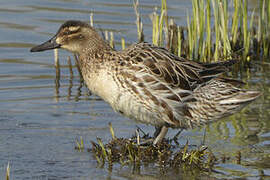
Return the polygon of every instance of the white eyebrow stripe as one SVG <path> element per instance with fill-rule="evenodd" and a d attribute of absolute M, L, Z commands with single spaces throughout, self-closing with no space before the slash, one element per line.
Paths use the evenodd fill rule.
<path fill-rule="evenodd" d="M 81 27 L 72 26 L 68 28 L 70 32 L 71 31 L 76 31 Z"/>

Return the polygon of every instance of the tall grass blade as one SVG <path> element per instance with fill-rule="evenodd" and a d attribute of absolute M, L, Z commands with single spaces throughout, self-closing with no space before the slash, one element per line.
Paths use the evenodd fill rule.
<path fill-rule="evenodd" d="M 212 55 L 211 50 L 211 11 L 210 0 L 207 0 L 206 11 L 207 23 L 206 30 L 207 34 L 206 41 L 206 48 L 207 50 L 206 55 L 207 57 L 205 59 L 207 58 L 209 61 Z"/>
<path fill-rule="evenodd" d="M 6 169 L 6 180 L 10 180 L 10 166 L 9 161 Z"/>
<path fill-rule="evenodd" d="M 218 60 L 219 56 L 219 52 L 220 40 L 219 42 L 220 38 L 219 24 L 218 22 L 220 21 L 219 14 L 219 9 L 216 4 L 217 2 L 214 0 L 212 0 L 212 4 L 214 12 L 214 18 L 215 36 L 216 34 L 215 39 L 216 39 L 215 44 L 214 59 L 216 61 Z"/>

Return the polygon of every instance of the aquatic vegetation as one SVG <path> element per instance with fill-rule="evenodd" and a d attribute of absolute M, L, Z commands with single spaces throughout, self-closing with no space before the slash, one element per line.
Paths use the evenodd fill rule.
<path fill-rule="evenodd" d="M 187 27 L 181 27 L 176 25 L 172 20 L 168 24 L 168 16 L 166 0 L 162 0 L 161 5 L 160 14 L 155 10 L 151 18 L 153 26 L 152 33 L 152 43 L 159 46 L 164 46 L 169 49 L 174 53 L 180 56 L 186 57 L 189 59 L 207 62 L 218 61 L 216 60 L 235 58 L 240 60 L 245 63 L 246 63 L 253 59 L 261 58 L 261 59 L 270 57 L 270 34 L 269 30 L 270 24 L 270 1 L 261 0 L 259 8 L 260 12 L 258 16 L 255 16 L 255 9 L 250 16 L 248 13 L 248 1 L 232 1 L 229 9 L 229 0 L 208 0 L 204 1 L 196 0 L 192 0 L 192 13 L 187 12 Z M 213 23 L 211 23 L 212 14 L 213 12 Z M 228 11 L 231 9 L 232 13 Z M 171 42 L 176 41 L 175 44 Z"/>
<path fill-rule="evenodd" d="M 159 46 L 163 46 L 175 54 L 191 60 L 206 62 L 211 62 L 229 59 L 237 59 L 246 65 L 252 60 L 269 59 L 270 55 L 270 1 L 262 0 L 258 8 L 260 12 L 255 15 L 255 9 L 250 16 L 248 12 L 248 1 L 210 0 L 201 1 L 199 0 L 192 0 L 192 12 L 187 12 L 187 27 L 178 26 L 173 20 L 168 17 L 167 0 L 161 0 L 161 5 L 160 14 L 158 14 L 157 7 L 151 15 L 152 25 L 152 44 Z M 144 41 L 143 24 L 139 9 L 139 0 L 134 0 L 134 9 L 136 17 L 136 22 L 138 38 L 138 42 Z M 105 30 L 103 34 L 105 40 L 109 43 L 112 48 L 115 48 L 114 34 Z M 58 56 L 57 50 L 55 50 L 55 57 L 56 77 L 60 76 Z M 77 55 L 74 54 L 75 61 L 80 77 L 82 77 L 78 63 Z M 122 36 L 121 41 L 122 50 L 126 48 L 126 42 Z M 90 24 L 94 27 L 93 12 L 90 15 Z"/>
<path fill-rule="evenodd" d="M 149 135 L 138 136 L 138 134 L 129 139 L 123 138 L 119 138 L 115 137 L 114 132 L 110 124 L 109 126 L 112 135 L 112 139 L 105 145 L 100 138 L 97 138 L 97 142 L 91 141 L 92 147 L 87 150 L 90 152 L 92 152 L 98 163 L 101 168 L 106 162 L 110 167 L 117 162 L 123 166 L 128 165 L 132 165 L 137 168 L 151 164 L 155 164 L 162 170 L 169 168 L 183 168 L 190 171 L 196 169 L 202 171 L 211 171 L 217 159 L 207 147 L 202 146 L 195 148 L 190 148 L 188 141 L 183 148 L 173 143 L 173 139 L 167 139 L 163 141 L 156 146 L 150 145 L 140 145 L 140 140 L 146 141 L 150 139 Z"/>
<path fill-rule="evenodd" d="M 76 144 L 75 149 L 82 152 L 84 149 L 84 142 L 82 137 L 80 137 L 80 140 L 76 139 L 75 143 L 76 141 Z"/>
<path fill-rule="evenodd" d="M 8 163 L 6 170 L 6 180 L 9 180 L 10 178 L 10 164 Z"/>
<path fill-rule="evenodd" d="M 109 122 L 109 130 L 111 133 L 112 139 L 107 141 L 108 143 L 103 142 L 101 138 L 97 138 L 97 142 L 90 141 L 92 146 L 90 147 L 81 146 L 77 139 L 75 149 L 81 152 L 86 150 L 92 154 L 97 161 L 98 166 L 102 168 L 108 167 L 111 172 L 114 165 L 128 166 L 138 170 L 149 166 L 153 166 L 159 169 L 160 173 L 164 174 L 169 171 L 174 171 L 188 174 L 192 173 L 197 175 L 201 173 L 209 173 L 211 172 L 219 174 L 220 173 L 215 165 L 222 163 L 227 163 L 242 164 L 242 154 L 240 150 L 231 155 L 225 154 L 216 155 L 210 148 L 204 145 L 197 146 L 189 144 L 188 140 L 184 145 L 179 145 L 177 137 L 183 131 L 179 131 L 172 139 L 165 139 L 160 143 L 155 146 L 151 144 L 149 146 L 147 143 L 152 137 L 144 133 L 139 127 L 136 131 L 135 135 L 130 138 L 117 138 L 111 124 Z"/>
<path fill-rule="evenodd" d="M 139 2 L 139 0 L 134 0 L 133 4 L 136 16 L 137 34 L 138 32 L 138 42 L 142 42 L 144 41 L 143 26 L 140 14 L 138 10 Z"/>
<path fill-rule="evenodd" d="M 250 15 L 248 12 L 248 1 L 210 0 L 200 1 L 202 0 L 192 0 L 192 12 L 187 12 L 187 27 L 177 26 L 172 19 L 168 19 L 167 0 L 161 0 L 161 4 L 160 15 L 155 8 L 151 16 L 152 24 L 152 44 L 159 46 L 163 46 L 175 54 L 192 60 L 206 62 L 211 62 L 219 60 L 233 59 L 237 59 L 246 65 L 252 60 L 260 60 L 269 59 L 270 55 L 270 1 L 261 0 L 258 8 L 259 13 L 255 15 L 255 8 Z M 139 0 L 134 0 L 134 7 L 136 18 L 136 22 L 138 38 L 138 42 L 144 41 L 143 24 L 139 9 Z M 112 48 L 115 48 L 114 34 L 105 30 L 103 34 L 105 40 L 109 43 Z M 56 49 L 55 56 L 56 77 L 60 76 L 58 53 Z M 77 55 L 74 54 L 75 61 L 80 77 L 82 77 L 77 61 Z M 122 36 L 121 43 L 122 49 L 126 48 L 125 40 Z M 94 27 L 93 12 L 90 15 L 90 24 Z"/>

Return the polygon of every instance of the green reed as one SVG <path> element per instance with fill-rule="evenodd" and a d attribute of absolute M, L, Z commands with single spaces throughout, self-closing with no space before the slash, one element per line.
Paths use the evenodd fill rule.
<path fill-rule="evenodd" d="M 9 161 L 6 169 L 6 178 L 4 179 L 9 180 L 10 178 L 10 166 Z"/>
<path fill-rule="evenodd" d="M 207 21 L 206 30 L 207 35 L 206 38 L 206 51 L 207 49 L 205 56 L 205 57 L 209 57 L 208 58 L 212 56 L 211 47 L 211 11 L 210 0 L 207 0 L 206 7 L 206 17 Z"/>
<path fill-rule="evenodd" d="M 121 41 L 121 42 L 122 50 L 126 49 L 125 48 L 125 40 L 122 36 Z"/>
<path fill-rule="evenodd" d="M 161 15 L 157 14 L 156 10 L 152 13 L 151 17 L 152 23 L 152 43 L 155 45 L 159 46 L 163 46 L 164 45 L 164 41 L 169 41 L 168 32 L 168 27 L 169 27 L 167 11 L 167 5 L 166 0 L 161 0 L 161 9 L 160 14 Z"/>
<path fill-rule="evenodd" d="M 162 31 L 161 29 L 159 30 L 158 23 L 159 25 L 159 17 L 155 11 L 152 15 L 152 25 L 153 23 L 152 30 L 152 42 L 153 44 L 158 46 L 159 31 L 160 31 Z"/>
<path fill-rule="evenodd" d="M 228 16 L 228 0 L 223 0 L 221 4 L 220 2 L 218 9 L 219 9 L 220 19 L 220 24 L 219 29 L 221 33 L 220 33 L 223 44 L 223 57 L 226 58 L 232 58 L 230 57 L 231 49 L 231 44 L 230 46 L 229 36 L 228 31 L 229 33 L 228 25 L 229 21 Z"/>
<path fill-rule="evenodd" d="M 180 27 L 177 27 L 177 35 L 178 39 L 177 40 L 177 54 L 180 58 L 181 54 L 181 52 L 182 48 L 181 50 L 182 44 L 182 35 Z"/>
<path fill-rule="evenodd" d="M 77 138 L 75 142 L 76 144 L 75 149 L 81 152 L 84 151 L 84 141 L 82 137 L 81 136 L 79 141 Z"/>
<path fill-rule="evenodd" d="M 235 7 L 234 12 L 232 18 L 231 37 L 232 35 L 232 45 L 234 46 L 236 44 L 237 38 L 238 27 L 239 21 L 239 10 L 238 12 L 239 8 L 239 2 L 241 1 L 233 1 L 234 5 L 234 9 Z"/>
<path fill-rule="evenodd" d="M 191 15 L 187 11 L 187 27 L 181 27 L 176 25 L 168 16 L 167 0 L 161 0 L 160 14 L 156 7 L 151 17 L 152 23 L 152 43 L 157 46 L 164 46 L 174 54 L 190 59 L 199 61 L 208 62 L 224 60 L 233 58 L 241 60 L 244 64 L 249 62 L 254 59 L 270 59 L 270 1 L 266 0 L 259 0 L 259 13 L 255 15 L 255 9 L 249 16 L 248 9 L 248 1 L 244 0 L 192 0 L 192 11 Z M 134 8 L 136 16 L 137 33 L 139 42 L 144 41 L 143 25 L 139 9 L 139 0 L 134 0 Z M 109 43 L 112 48 L 115 48 L 115 41 L 113 32 L 109 32 L 105 29 L 104 34 L 105 40 Z M 60 67 L 58 55 L 58 51 L 56 49 L 54 52 L 56 72 L 56 80 L 59 81 L 60 77 Z M 74 54 L 75 64 L 79 73 L 81 82 L 83 81 L 78 59 L 78 55 Z M 126 48 L 125 38 L 121 38 L 122 50 Z M 90 25 L 94 26 L 93 13 L 90 13 Z M 70 72 L 73 74 L 71 62 L 68 63 L 71 68 Z M 229 14 L 228 8 L 232 10 Z"/>
<path fill-rule="evenodd" d="M 137 34 L 138 32 L 138 42 L 142 42 L 144 41 L 143 26 L 143 25 L 140 14 L 138 10 L 139 2 L 139 0 L 134 0 L 133 3 L 134 8 L 136 16 Z"/>
<path fill-rule="evenodd" d="M 180 56 L 184 56 L 190 59 L 201 61 L 215 61 L 223 59 L 227 59 L 236 58 L 243 61 L 244 63 L 256 57 L 265 58 L 269 58 L 270 54 L 270 1 L 264 0 L 260 1 L 259 9 L 260 14 L 256 15 L 254 9 L 250 16 L 248 12 L 248 1 L 242 0 L 237 1 L 229 0 L 192 0 L 192 13 L 187 12 L 187 27 L 185 28 L 183 33 L 180 33 L 180 27 L 178 27 L 174 37 L 171 33 L 173 26 L 168 24 L 168 16 L 166 0 L 161 0 L 161 6 L 160 13 L 158 13 L 156 8 L 152 15 L 152 44 L 159 46 L 165 46 L 174 53 Z M 172 37 L 176 39 L 177 43 L 172 43 Z M 228 12 L 230 8 L 233 12 Z"/>
<path fill-rule="evenodd" d="M 270 38 L 270 31 L 269 33 L 270 27 L 270 2 L 267 0 L 263 0 L 261 1 L 260 2 L 260 12 L 259 27 L 257 33 L 258 39 L 258 43 L 259 47 L 262 47 L 263 53 L 263 57 L 269 57 L 270 53 L 269 51 L 270 47 L 270 42 L 269 44 Z"/>

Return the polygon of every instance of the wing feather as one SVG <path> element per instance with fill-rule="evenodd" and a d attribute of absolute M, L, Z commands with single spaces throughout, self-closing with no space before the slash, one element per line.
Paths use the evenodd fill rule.
<path fill-rule="evenodd" d="M 125 79 L 126 87 L 130 87 L 131 94 L 141 94 L 136 96 L 136 101 L 140 101 L 147 106 L 155 112 L 159 112 L 162 116 L 161 119 L 165 122 L 173 126 L 179 126 L 183 127 L 188 126 L 182 123 L 187 121 L 181 121 L 186 116 L 191 116 L 184 102 L 192 102 L 197 100 L 193 96 L 193 91 L 198 87 L 204 84 L 224 72 L 229 70 L 229 67 L 236 62 L 227 62 L 211 64 L 204 64 L 184 59 L 174 55 L 165 49 L 160 47 L 157 47 L 147 43 L 140 43 L 132 46 L 126 50 L 122 51 L 120 59 L 126 62 L 119 72 L 119 77 L 125 75 Z"/>

